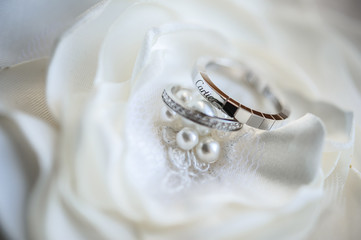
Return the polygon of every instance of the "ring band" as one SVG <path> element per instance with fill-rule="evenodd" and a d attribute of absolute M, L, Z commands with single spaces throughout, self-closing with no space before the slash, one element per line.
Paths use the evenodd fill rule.
<path fill-rule="evenodd" d="M 193 75 L 193 82 L 201 95 L 216 107 L 225 112 L 226 114 L 240 122 L 259 129 L 268 130 L 277 128 L 283 125 L 284 120 L 288 118 L 290 111 L 274 96 L 269 87 L 258 79 L 251 71 L 246 69 L 245 66 L 238 62 L 225 58 L 217 58 L 201 57 L 196 63 Z M 234 79 L 243 79 L 265 97 L 271 100 L 278 112 L 275 114 L 264 113 L 248 107 L 242 104 L 230 97 L 218 88 L 211 80 L 205 69 L 213 65 L 222 70 L 226 70 L 228 74 L 232 74 Z"/>
<path fill-rule="evenodd" d="M 216 129 L 224 131 L 236 131 L 242 128 L 243 124 L 233 119 L 229 119 L 212 116 L 209 116 L 201 112 L 194 109 L 187 108 L 184 104 L 180 102 L 174 94 L 182 87 L 178 86 L 169 86 L 163 91 L 162 98 L 165 104 L 174 111 L 180 115 L 196 123 L 207 127 Z"/>

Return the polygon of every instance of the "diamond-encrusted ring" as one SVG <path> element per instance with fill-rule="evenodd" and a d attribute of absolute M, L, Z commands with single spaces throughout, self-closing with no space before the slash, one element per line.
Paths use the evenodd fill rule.
<path fill-rule="evenodd" d="M 243 124 L 233 119 L 222 118 L 215 116 L 210 116 L 193 108 L 186 106 L 176 95 L 178 91 L 182 89 L 180 86 L 173 86 L 168 87 L 163 91 L 162 98 L 165 104 L 171 109 L 175 112 L 187 119 L 192 121 L 196 123 L 207 127 L 224 131 L 236 131 L 242 128 Z"/>
<path fill-rule="evenodd" d="M 200 57 L 196 63 L 193 74 L 193 82 L 201 95 L 209 102 L 232 118 L 233 118 L 240 122 L 259 129 L 268 130 L 277 128 L 283 125 L 290 113 L 289 109 L 275 96 L 268 85 L 263 82 L 251 71 L 242 64 L 236 61 L 226 58 Z M 240 103 L 226 94 L 215 85 L 206 70 L 211 67 L 215 67 L 215 70 L 220 73 L 231 77 L 232 80 L 243 81 L 254 89 L 260 94 L 272 102 L 276 110 L 276 113 L 266 113 L 255 110 Z"/>

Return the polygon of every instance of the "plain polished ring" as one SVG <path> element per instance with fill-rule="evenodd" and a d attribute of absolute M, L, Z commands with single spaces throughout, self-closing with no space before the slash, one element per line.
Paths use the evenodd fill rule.
<path fill-rule="evenodd" d="M 219 58 L 201 57 L 196 63 L 193 74 L 193 82 L 201 95 L 218 108 L 225 112 L 226 114 L 240 122 L 248 125 L 252 127 L 265 130 L 269 130 L 277 128 L 283 125 L 285 119 L 287 119 L 290 113 L 287 107 L 281 103 L 279 99 L 275 97 L 270 88 L 242 64 L 236 61 L 226 58 Z M 233 80 L 245 81 L 259 93 L 271 101 L 275 106 L 277 113 L 264 113 L 248 107 L 242 104 L 230 97 L 218 88 L 212 81 L 207 73 L 207 68 L 212 66 L 216 66 L 218 71 L 222 71 L 226 74 L 231 75 Z"/>
<path fill-rule="evenodd" d="M 189 108 L 182 103 L 175 95 L 177 91 L 182 88 L 179 86 L 169 86 L 163 91 L 162 98 L 165 104 L 171 109 L 180 115 L 196 123 L 207 127 L 216 129 L 224 131 L 236 131 L 242 128 L 243 124 L 233 119 L 222 118 L 214 116 L 209 116 L 201 112 L 191 108 Z"/>

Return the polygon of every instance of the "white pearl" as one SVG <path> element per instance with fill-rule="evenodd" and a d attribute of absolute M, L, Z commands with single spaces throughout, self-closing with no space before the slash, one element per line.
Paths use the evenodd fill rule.
<path fill-rule="evenodd" d="M 181 102 L 185 103 L 189 103 L 192 99 L 192 92 L 190 90 L 186 89 L 181 89 L 177 91 L 175 95 Z"/>
<path fill-rule="evenodd" d="M 196 131 L 190 128 L 186 127 L 177 133 L 176 140 L 177 144 L 181 149 L 185 150 L 189 150 L 196 146 L 198 142 L 198 135 Z"/>
<path fill-rule="evenodd" d="M 196 100 L 198 101 L 194 101 L 189 104 L 189 107 L 193 109 L 203 113 L 209 116 L 215 116 L 216 113 L 215 110 L 211 104 L 203 100 Z M 190 126 L 194 128 L 198 131 L 199 135 L 204 136 L 209 134 L 210 132 L 210 128 L 200 125 L 201 124 L 190 123 L 189 120 L 184 121 L 184 123 L 188 126 Z"/>
<path fill-rule="evenodd" d="M 197 146 L 196 149 L 196 153 L 199 158 L 204 162 L 209 163 L 213 163 L 217 161 L 219 157 L 220 153 L 220 144 L 216 141 L 210 138 L 206 138 L 202 140 L 201 140 Z"/>
<path fill-rule="evenodd" d="M 214 116 L 216 115 L 216 111 L 215 110 L 211 104 L 203 100 L 197 100 L 199 101 L 194 101 L 189 104 L 189 107 L 193 109 L 203 113 L 209 116 Z"/>
<path fill-rule="evenodd" d="M 175 120 L 177 116 L 176 112 L 175 112 L 167 107 L 168 106 L 163 106 L 161 110 L 161 117 L 163 121 L 171 122 L 171 121 Z"/>

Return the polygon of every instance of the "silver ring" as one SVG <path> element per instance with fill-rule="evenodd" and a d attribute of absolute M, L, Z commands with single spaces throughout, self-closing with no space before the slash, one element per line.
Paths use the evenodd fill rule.
<path fill-rule="evenodd" d="M 197 110 L 188 108 L 180 101 L 179 101 L 175 95 L 176 92 L 182 88 L 179 86 L 169 86 L 163 91 L 162 98 L 165 104 L 171 109 L 175 112 L 184 117 L 196 123 L 207 127 L 216 129 L 224 131 L 236 131 L 242 128 L 243 124 L 233 119 L 229 119 L 212 116 L 209 116 Z"/>
<path fill-rule="evenodd" d="M 280 127 L 289 116 L 290 112 L 286 106 L 282 104 L 279 99 L 275 97 L 270 88 L 242 64 L 233 60 L 225 58 L 219 58 L 201 57 L 196 63 L 193 74 L 193 82 L 201 95 L 216 107 L 226 113 L 226 114 L 240 122 L 259 129 L 268 130 L 274 129 Z M 277 110 L 277 113 L 264 113 L 248 107 L 242 104 L 230 97 L 218 88 L 211 80 L 206 70 L 212 65 L 217 67 L 217 70 L 224 71 L 228 74 L 232 74 L 232 79 L 240 80 L 244 80 L 261 94 L 272 102 Z"/>

